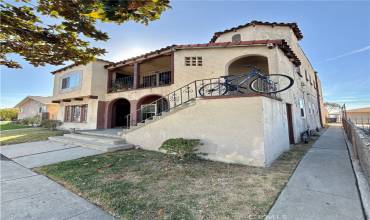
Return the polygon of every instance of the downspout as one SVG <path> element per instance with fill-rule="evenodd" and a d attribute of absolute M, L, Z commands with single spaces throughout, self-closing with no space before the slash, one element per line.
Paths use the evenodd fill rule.
<path fill-rule="evenodd" d="M 317 71 L 313 72 L 315 73 L 315 81 L 316 85 L 317 99 L 319 114 L 320 120 L 320 124 L 322 128 L 323 126 L 322 116 L 321 109 L 320 100 L 320 96 L 318 82 Z"/>

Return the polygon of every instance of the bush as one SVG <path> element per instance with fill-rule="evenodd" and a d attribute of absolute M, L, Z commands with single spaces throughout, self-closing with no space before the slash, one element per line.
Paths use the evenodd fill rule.
<path fill-rule="evenodd" d="M 3 121 L 13 121 L 17 119 L 18 115 L 18 109 L 14 108 L 6 108 L 4 109 L 0 109 L 0 120 Z"/>
<path fill-rule="evenodd" d="M 201 144 L 200 140 L 198 139 L 192 139 L 177 138 L 173 139 L 169 139 L 164 142 L 160 148 L 160 150 L 164 150 L 168 154 L 175 155 L 176 157 L 177 158 L 181 160 L 194 158 L 195 157 L 199 154 L 198 149 L 198 148 Z"/>
<path fill-rule="evenodd" d="M 41 121 L 41 118 L 39 116 L 35 116 L 33 117 L 29 117 L 22 119 L 18 120 L 17 123 L 25 125 L 32 125 L 32 126 L 36 125 L 40 125 Z"/>
<path fill-rule="evenodd" d="M 41 127 L 47 128 L 51 130 L 55 130 L 56 128 L 62 124 L 62 122 L 58 120 L 51 120 L 45 119 L 47 120 L 42 120 L 41 125 Z"/>

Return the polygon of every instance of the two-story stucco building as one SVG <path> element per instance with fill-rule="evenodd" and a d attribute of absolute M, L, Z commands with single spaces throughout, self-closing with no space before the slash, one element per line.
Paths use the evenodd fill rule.
<path fill-rule="evenodd" d="M 300 134 L 307 129 L 321 128 L 321 110 L 322 103 L 321 84 L 317 74 L 299 45 L 299 41 L 304 37 L 296 23 L 284 23 L 251 21 L 253 22 L 216 33 L 207 44 L 173 45 L 135 57 L 115 63 L 99 59 L 86 65 L 71 65 L 55 71 L 53 102 L 59 104 L 58 119 L 63 122 L 62 128 L 89 129 L 105 129 L 118 127 L 125 128 L 122 137 L 128 142 L 145 149 L 157 150 L 164 140 L 178 137 L 202 139 L 203 144 L 201 150 L 207 153 L 209 159 L 262 166 L 268 165 L 292 144 L 300 141 Z M 199 95 L 199 89 L 207 83 L 222 81 L 222 76 L 243 74 L 251 71 L 249 65 L 257 66 L 264 74 L 283 74 L 294 80 L 294 85 L 287 90 L 276 94 L 265 94 L 248 91 L 242 94 L 231 94 L 206 97 Z"/>

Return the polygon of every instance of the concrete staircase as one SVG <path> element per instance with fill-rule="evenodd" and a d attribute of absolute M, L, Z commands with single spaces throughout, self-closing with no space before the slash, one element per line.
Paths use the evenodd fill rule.
<path fill-rule="evenodd" d="M 89 131 L 80 132 L 76 133 L 66 134 L 63 136 L 59 136 L 49 137 L 49 140 L 61 143 L 68 144 L 95 149 L 105 152 L 111 152 L 121 150 L 130 149 L 134 147 L 133 145 L 126 143 L 126 140 L 117 135 L 108 134 L 104 133 L 99 134 L 98 132 Z"/>
<path fill-rule="evenodd" d="M 196 103 L 196 99 L 194 98 L 185 103 L 182 103 L 182 104 L 175 107 L 166 112 L 162 112 L 152 117 L 147 119 L 144 121 L 140 122 L 135 125 L 131 125 L 130 128 L 123 129 L 123 131 L 122 132 L 118 132 L 118 135 L 121 136 L 135 130 L 140 128 L 146 125 L 161 119 L 167 116 L 175 113 L 179 111 L 195 104 Z"/>

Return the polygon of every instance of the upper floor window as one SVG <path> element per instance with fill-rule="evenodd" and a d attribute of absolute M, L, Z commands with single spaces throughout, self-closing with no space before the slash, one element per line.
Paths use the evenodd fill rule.
<path fill-rule="evenodd" d="M 307 70 L 305 70 L 305 73 L 306 81 L 309 81 L 309 76 Z"/>
<path fill-rule="evenodd" d="M 294 72 L 297 73 L 301 78 L 302 76 L 300 69 L 300 66 L 293 65 Z"/>
<path fill-rule="evenodd" d="M 171 83 L 171 72 L 169 71 L 167 72 L 165 72 L 159 73 L 159 85 L 166 85 Z"/>
<path fill-rule="evenodd" d="M 157 84 L 157 75 L 155 74 L 147 76 L 145 76 L 143 78 L 143 87 L 155 87 Z"/>
<path fill-rule="evenodd" d="M 299 99 L 299 105 L 300 109 L 301 117 L 305 117 L 305 111 L 304 106 L 305 108 L 304 100 L 303 99 Z"/>
<path fill-rule="evenodd" d="M 185 57 L 185 66 L 201 66 L 203 65 L 203 61 L 201 56 L 195 57 L 197 56 L 192 56 L 194 57 Z"/>
<path fill-rule="evenodd" d="M 72 89 L 78 87 L 80 84 L 80 72 L 76 71 L 69 74 L 66 77 L 62 78 L 62 89 Z"/>
<path fill-rule="evenodd" d="M 235 42 L 240 42 L 241 40 L 241 35 L 239 34 L 234 34 L 232 37 L 232 42 L 237 43 Z"/>

